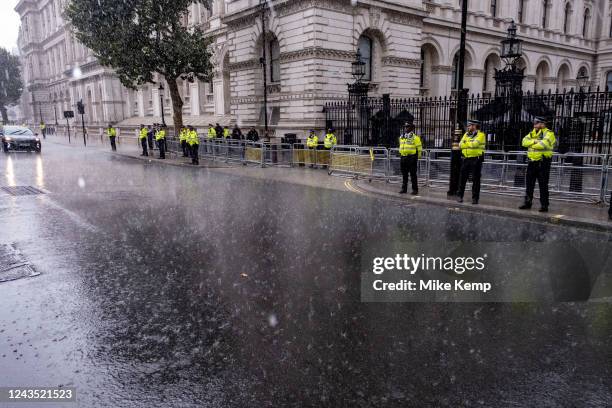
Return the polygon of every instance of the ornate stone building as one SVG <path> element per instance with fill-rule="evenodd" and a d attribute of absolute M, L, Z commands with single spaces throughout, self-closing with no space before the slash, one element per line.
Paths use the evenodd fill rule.
<path fill-rule="evenodd" d="M 373 96 L 390 94 L 394 97 L 450 95 L 456 81 L 455 69 L 460 32 L 460 0 L 268 0 L 264 36 L 261 0 L 215 0 L 211 11 L 198 4 L 192 5 L 184 24 L 202 26 L 214 40 L 215 77 L 211 83 L 180 83 L 187 123 L 204 126 L 209 122 L 262 126 L 264 122 L 263 97 L 264 69 L 260 61 L 265 49 L 269 124 L 276 136 L 292 133 L 302 134 L 306 129 L 324 126 L 322 107 L 326 101 L 347 97 L 347 83 L 352 82 L 351 66 L 358 48 L 366 65 L 366 80 L 370 82 Z M 469 7 L 465 86 L 473 93 L 491 93 L 494 89 L 494 69 L 500 67 L 499 47 L 511 19 L 517 23 L 519 36 L 524 42 L 525 91 L 575 87 L 579 72 L 594 86 L 612 85 L 612 34 L 610 1 L 600 0 L 470 0 Z M 31 121 L 54 121 L 54 109 L 60 114 L 82 98 L 87 107 L 86 121 L 92 124 L 115 122 L 134 125 L 159 121 L 160 103 L 158 85 L 148 85 L 137 91 L 124 89 L 109 70 L 99 66 L 89 51 L 75 41 L 60 12 L 67 0 L 21 0 L 16 8 L 22 19 L 19 47 L 22 55 L 27 90 L 24 94 L 22 110 Z M 170 101 L 166 91 L 164 105 L 168 122 L 171 115 Z"/>

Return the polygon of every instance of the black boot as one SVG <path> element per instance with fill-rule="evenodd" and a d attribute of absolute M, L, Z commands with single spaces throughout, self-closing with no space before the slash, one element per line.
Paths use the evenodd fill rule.
<path fill-rule="evenodd" d="M 528 201 L 524 201 L 526 202 L 518 208 L 521 210 L 528 210 L 532 208 L 532 203 Z"/>
<path fill-rule="evenodd" d="M 413 190 L 411 193 L 411 195 L 416 196 L 419 194 L 418 190 Z"/>
<path fill-rule="evenodd" d="M 398 193 L 401 194 L 407 194 L 407 189 L 402 188 L 402 190 Z"/>
<path fill-rule="evenodd" d="M 463 197 L 459 196 L 457 199 L 458 204 L 459 203 L 463 203 L 464 201 Z"/>
<path fill-rule="evenodd" d="M 543 213 L 547 213 L 549 211 L 547 206 L 544 206 L 540 208 L 539 211 L 539 212 Z"/>
<path fill-rule="evenodd" d="M 472 204 L 474 205 L 478 205 L 479 201 L 478 199 L 472 199 Z"/>

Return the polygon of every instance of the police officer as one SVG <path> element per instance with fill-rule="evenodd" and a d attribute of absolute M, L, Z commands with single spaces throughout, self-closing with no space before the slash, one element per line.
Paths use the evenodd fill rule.
<path fill-rule="evenodd" d="M 462 203 L 467 182 L 471 174 L 472 177 L 472 204 L 478 204 L 480 194 L 482 166 L 484 161 L 484 153 L 486 145 L 486 136 L 480 129 L 481 122 L 476 120 L 468 120 L 467 125 L 467 131 L 463 136 L 460 142 L 460 146 L 462 153 L 462 162 L 460 174 L 460 184 L 458 194 L 458 202 Z"/>
<path fill-rule="evenodd" d="M 166 126 L 162 124 L 155 134 L 155 139 L 158 145 L 159 151 L 159 158 L 161 159 L 165 159 L 166 141 Z"/>
<path fill-rule="evenodd" d="M 236 124 L 232 131 L 232 139 L 237 140 L 241 140 L 243 137 L 241 130 L 237 124 Z"/>
<path fill-rule="evenodd" d="M 230 130 L 229 130 L 228 126 L 225 126 L 223 129 L 223 137 L 226 141 L 227 140 L 230 138 L 231 134 Z"/>
<path fill-rule="evenodd" d="M 215 127 L 211 124 L 209 122 L 207 134 L 207 139 L 213 139 L 217 137 L 217 133 Z"/>
<path fill-rule="evenodd" d="M 139 140 L 140 141 L 142 148 L 142 152 L 141 156 L 148 156 L 147 140 L 148 134 L 148 129 L 142 124 L 140 125 Z"/>
<path fill-rule="evenodd" d="M 196 130 L 190 125 L 186 135 L 186 139 L 189 146 L 189 150 L 191 155 L 193 165 L 199 165 L 199 137 Z"/>
<path fill-rule="evenodd" d="M 223 127 L 218 123 L 215 124 L 215 129 L 216 137 L 219 138 L 223 137 Z"/>
<path fill-rule="evenodd" d="M 337 139 L 332 128 L 329 128 L 327 133 L 324 139 L 324 145 L 325 149 L 330 149 L 336 145 L 337 145 Z"/>
<path fill-rule="evenodd" d="M 316 153 L 315 151 L 318 147 L 319 143 L 319 139 L 317 134 L 316 134 L 315 130 L 311 129 L 308 136 L 306 141 L 306 145 L 309 151 L 305 152 L 308 155 L 310 163 L 309 167 L 314 167 L 315 158 Z"/>
<path fill-rule="evenodd" d="M 116 129 L 113 128 L 111 124 L 108 124 L 107 133 L 107 134 L 109 138 L 112 151 L 116 151 Z"/>
<path fill-rule="evenodd" d="M 247 134 L 247 139 L 248 141 L 257 142 L 259 141 L 259 137 L 258 133 L 254 127 L 251 127 L 251 128 Z"/>
<path fill-rule="evenodd" d="M 46 126 L 44 122 L 42 122 L 41 121 L 40 126 L 41 133 L 44 139 L 46 139 Z"/>
<path fill-rule="evenodd" d="M 531 209 L 536 180 L 538 181 L 541 205 L 540 212 L 548 212 L 549 204 L 549 191 L 548 186 L 554 146 L 556 142 L 555 133 L 547 128 L 545 117 L 536 117 L 534 120 L 534 129 L 527 135 L 523 139 L 522 146 L 528 149 L 527 151 L 528 163 L 526 178 L 526 194 L 524 204 L 519 207 L 522 210 L 526 210 Z"/>
<path fill-rule="evenodd" d="M 183 157 L 189 157 L 188 154 L 188 149 L 187 136 L 189 131 L 191 130 L 186 127 L 184 127 L 180 130 L 179 135 L 179 139 L 181 148 L 183 153 Z"/>
<path fill-rule="evenodd" d="M 401 157 L 400 161 L 402 177 L 402 187 L 400 194 L 407 194 L 408 179 L 409 173 L 412 186 L 412 195 L 418 195 L 418 184 L 417 175 L 418 161 L 421 157 L 422 151 L 422 142 L 420 137 L 414 133 L 415 128 L 414 123 L 406 122 L 404 126 L 404 131 L 399 138 L 399 152 Z"/>

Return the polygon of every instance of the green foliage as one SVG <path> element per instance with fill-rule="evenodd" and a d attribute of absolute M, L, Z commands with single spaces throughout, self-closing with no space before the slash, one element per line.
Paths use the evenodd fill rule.
<path fill-rule="evenodd" d="M 20 62 L 18 57 L 9 53 L 5 48 L 0 48 L 0 109 L 5 110 L 7 106 L 17 104 L 22 93 L 23 89 L 23 82 L 21 76 Z"/>
<path fill-rule="evenodd" d="M 154 73 L 158 73 L 169 79 L 185 78 L 206 81 L 210 80 L 212 69 L 210 47 L 210 41 L 199 28 L 189 29 L 180 23 L 186 19 L 188 8 L 191 4 L 199 2 L 210 8 L 210 0 L 201 1 L 195 0 L 71 0 L 65 12 L 71 22 L 77 39 L 92 50 L 102 65 L 113 68 L 124 85 L 133 89 L 142 84 L 153 81 Z"/>

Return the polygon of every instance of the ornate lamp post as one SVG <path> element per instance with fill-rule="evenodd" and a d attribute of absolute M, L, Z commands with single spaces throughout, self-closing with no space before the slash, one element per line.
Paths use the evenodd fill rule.
<path fill-rule="evenodd" d="M 355 127 L 356 124 L 352 117 L 352 112 L 354 109 L 358 109 L 357 118 L 356 116 L 357 122 L 360 118 L 362 113 L 362 105 L 367 99 L 369 88 L 369 83 L 363 82 L 365 74 L 366 65 L 362 58 L 360 51 L 358 50 L 355 55 L 355 59 L 351 64 L 351 74 L 354 79 L 354 83 L 348 84 L 349 99 L 349 103 L 347 119 L 347 123 L 344 138 L 349 140 L 343 140 L 343 143 L 353 142 Z M 357 140 L 363 140 L 363 138 L 358 136 Z M 361 129 L 361 127 L 357 125 L 356 129 Z"/>
<path fill-rule="evenodd" d="M 160 82 L 159 88 L 158 88 L 160 100 L 160 109 L 162 124 L 164 126 L 166 126 L 164 115 L 164 105 L 163 101 L 164 93 L 164 88 L 162 83 Z"/>
<path fill-rule="evenodd" d="M 518 61 L 522 55 L 522 41 L 516 37 L 517 28 L 513 20 L 508 29 L 508 35 L 501 43 L 501 52 L 500 56 L 505 63 L 505 67 L 500 70 L 496 70 L 495 76 L 496 84 L 496 96 L 511 95 L 522 92 L 522 84 L 524 77 L 523 69 L 518 69 Z"/>
<path fill-rule="evenodd" d="M 590 78 L 587 73 L 585 68 L 584 67 L 580 69 L 578 74 L 576 78 L 580 93 L 581 92 L 585 91 L 584 90 L 588 85 Z"/>

